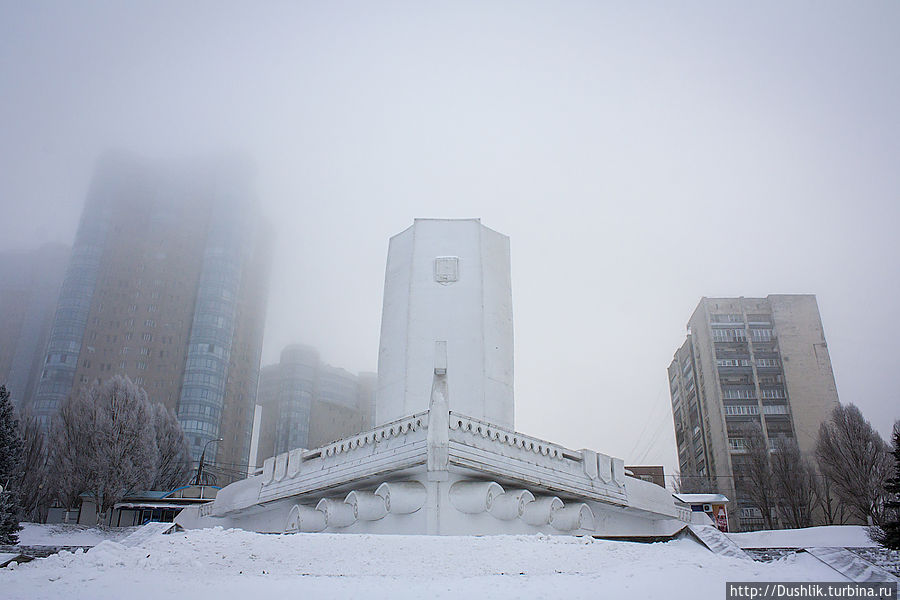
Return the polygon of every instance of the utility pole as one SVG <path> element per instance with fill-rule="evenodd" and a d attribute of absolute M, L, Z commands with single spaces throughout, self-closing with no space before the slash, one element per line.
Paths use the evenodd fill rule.
<path fill-rule="evenodd" d="M 205 452 L 207 448 L 210 443 L 223 441 L 223 438 L 219 438 L 214 440 L 208 440 L 204 446 L 200 456 L 197 473 L 194 485 L 200 485 L 205 456 Z"/>

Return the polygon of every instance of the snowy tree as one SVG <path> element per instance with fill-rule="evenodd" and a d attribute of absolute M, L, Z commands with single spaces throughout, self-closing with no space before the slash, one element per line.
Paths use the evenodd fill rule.
<path fill-rule="evenodd" d="M 100 385 L 91 387 L 65 403 L 59 413 L 53 436 L 55 478 L 63 504 L 68 507 L 72 506 L 80 493 L 87 492 L 95 501 L 99 515 L 103 515 L 125 496 L 150 486 L 156 469 L 157 455 L 151 411 L 145 392 L 126 377 L 116 376 Z"/>
<path fill-rule="evenodd" d="M 885 485 L 887 495 L 884 518 L 881 527 L 875 532 L 874 539 L 883 545 L 896 550 L 900 550 L 900 421 L 896 421 L 894 425 L 892 434 L 894 467 L 894 474 L 892 478 L 888 479 Z"/>
<path fill-rule="evenodd" d="M 18 424 L 8 391 L 5 386 L 0 385 L 0 489 L 0 544 L 16 544 L 18 540 L 18 532 L 21 528 L 18 521 L 19 505 L 16 484 L 21 468 L 22 443 L 19 433 Z"/>
<path fill-rule="evenodd" d="M 834 492 L 841 502 L 860 518 L 872 524 L 879 524 L 883 510 L 884 485 L 891 472 L 891 458 L 887 446 L 869 422 L 865 420 L 857 407 L 852 404 L 835 408 L 830 421 L 822 424 L 817 443 L 816 454 L 820 470 L 832 483 Z"/>
<path fill-rule="evenodd" d="M 55 499 L 68 511 L 76 507 L 81 493 L 86 490 L 88 465 L 87 457 L 92 450 L 94 430 L 94 420 L 96 388 L 82 389 L 80 393 L 69 397 L 63 402 L 53 420 L 49 441 L 49 458 L 48 473 Z"/>
<path fill-rule="evenodd" d="M 735 482 L 738 492 L 746 496 L 752 504 L 761 512 L 765 528 L 770 529 L 774 528 L 773 508 L 776 504 L 775 481 L 769 457 L 768 445 L 759 423 L 753 422 L 744 429 L 743 434 L 746 451 L 744 461 L 739 469 L 735 469 Z"/>
<path fill-rule="evenodd" d="M 172 411 L 168 410 L 164 405 L 157 403 L 152 407 L 152 419 L 158 457 L 151 489 L 158 490 L 171 490 L 189 483 L 192 470 L 192 460 L 187 440 L 181 427 Z"/>
<path fill-rule="evenodd" d="M 699 474 L 696 469 L 690 469 L 680 471 L 675 481 L 675 488 L 677 493 L 718 493 L 717 487 L 713 480 L 708 476 Z"/>
<path fill-rule="evenodd" d="M 790 527 L 797 528 L 810 527 L 813 508 L 818 500 L 816 474 L 812 466 L 802 458 L 797 442 L 794 438 L 780 437 L 775 439 L 775 452 L 771 454 L 771 462 L 772 476 L 776 494 L 776 503 L 783 523 Z"/>
<path fill-rule="evenodd" d="M 40 422 L 35 416 L 27 414 L 20 420 L 21 437 L 23 441 L 23 454 L 21 475 L 18 486 L 23 519 L 42 523 L 46 517 L 47 508 L 49 504 L 51 488 L 47 480 L 48 460 L 45 434 Z"/>
<path fill-rule="evenodd" d="M 95 391 L 94 429 L 96 433 L 87 456 L 88 470 L 86 491 L 94 498 L 99 514 L 104 514 L 126 495 L 150 487 L 157 459 L 150 407 L 145 392 L 126 377 L 116 376 L 106 382 Z"/>

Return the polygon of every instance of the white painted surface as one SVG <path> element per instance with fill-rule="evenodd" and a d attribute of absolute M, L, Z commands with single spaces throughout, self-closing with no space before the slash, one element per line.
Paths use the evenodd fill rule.
<path fill-rule="evenodd" d="M 850 525 L 836 525 L 805 528 L 801 529 L 766 530 L 742 533 L 728 533 L 727 535 L 742 548 L 796 548 L 819 547 L 874 547 L 878 545 L 870 539 L 864 526 Z"/>
<path fill-rule="evenodd" d="M 264 535 L 238 530 L 207 529 L 159 536 L 136 548 L 107 541 L 86 553 L 66 553 L 0 571 L 0 594 L 5 598 L 89 600 L 157 600 L 161 598 L 365 598 L 369 599 L 476 598 L 565 598 L 569 600 L 605 598 L 664 598 L 672 600 L 722 599 L 725 581 L 834 581 L 841 576 L 809 555 L 796 555 L 771 563 L 754 563 L 713 554 L 692 540 L 678 540 L 666 543 L 639 544 L 560 536 L 391 536 L 314 534 Z"/>
<path fill-rule="evenodd" d="M 513 379 L 513 332 L 509 245 L 507 237 L 481 225 L 478 220 L 416 219 L 412 227 L 390 239 L 386 272 L 376 399 L 376 423 L 381 424 L 428 409 L 435 362 L 435 341 L 446 341 L 450 409 L 512 429 L 514 424 Z M 456 270 L 446 267 L 449 259 L 456 259 Z"/>

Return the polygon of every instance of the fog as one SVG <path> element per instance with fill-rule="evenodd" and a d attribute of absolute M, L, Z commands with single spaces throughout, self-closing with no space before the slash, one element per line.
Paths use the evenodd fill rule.
<path fill-rule="evenodd" d="M 112 147 L 151 157 L 190 157 L 235 151 L 255 163 L 259 201 L 276 234 L 263 363 L 273 363 L 286 343 L 314 344 L 327 362 L 355 371 L 376 369 L 387 240 L 420 217 L 474 217 L 511 238 L 518 430 L 576 448 L 594 448 L 634 463 L 677 465 L 665 370 L 684 338 L 686 321 L 702 296 L 816 293 L 842 402 L 855 402 L 885 437 L 900 414 L 900 369 L 896 368 L 900 287 L 900 117 L 900 5 L 895 2 L 693 3 L 490 3 L 6 2 L 0 4 L 0 250 L 32 248 L 49 241 L 71 243 L 97 156 Z"/>

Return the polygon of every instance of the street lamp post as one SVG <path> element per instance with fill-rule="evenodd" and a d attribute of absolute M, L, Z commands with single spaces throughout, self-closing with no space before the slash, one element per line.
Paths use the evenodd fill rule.
<path fill-rule="evenodd" d="M 200 485 L 205 456 L 205 452 L 207 448 L 210 443 L 223 441 L 223 438 L 219 438 L 214 440 L 208 440 L 204 446 L 199 461 L 197 473 L 195 481 L 195 485 Z"/>

